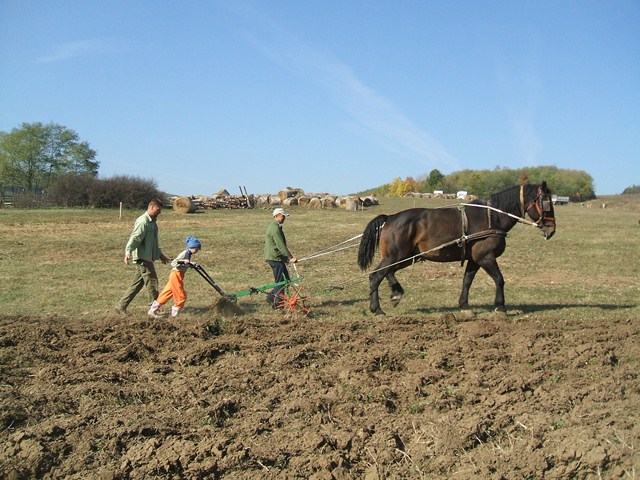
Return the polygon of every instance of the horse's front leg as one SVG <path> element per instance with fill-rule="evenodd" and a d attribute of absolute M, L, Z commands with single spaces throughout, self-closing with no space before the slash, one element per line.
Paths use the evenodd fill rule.
<path fill-rule="evenodd" d="M 469 313 L 471 312 L 468 301 L 469 292 L 474 279 L 480 267 L 475 261 L 469 260 L 467 263 L 463 279 L 463 284 L 461 292 L 459 299 L 459 306 L 462 311 Z"/>
<path fill-rule="evenodd" d="M 391 303 L 393 307 L 397 307 L 403 296 L 404 292 L 403 288 L 395 276 L 395 272 L 391 272 L 386 277 L 388 281 L 391 291 Z"/>
<path fill-rule="evenodd" d="M 505 283 L 504 278 L 500 270 L 496 259 L 495 258 L 489 259 L 481 263 L 481 266 L 494 281 L 496 290 L 495 291 L 494 307 L 496 312 L 506 314 L 504 291 L 504 287 Z"/>

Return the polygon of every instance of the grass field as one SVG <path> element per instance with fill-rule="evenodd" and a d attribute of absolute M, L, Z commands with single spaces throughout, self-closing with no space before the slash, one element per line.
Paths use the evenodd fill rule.
<path fill-rule="evenodd" d="M 605 198 L 609 208 L 588 208 L 575 204 L 556 207 L 557 233 L 549 242 L 530 226 L 518 225 L 509 233 L 507 250 L 499 261 L 506 281 L 506 302 L 511 315 L 535 311 L 542 315 L 556 315 L 559 310 L 568 315 L 637 315 L 640 292 L 639 232 L 640 200 L 637 195 Z M 0 278 L 0 299 L 3 311 L 7 315 L 80 317 L 93 319 L 111 315 L 113 306 L 130 282 L 134 269 L 123 264 L 123 250 L 134 220 L 142 212 L 125 210 L 120 219 L 118 210 L 33 210 L 1 209 L 0 214 L 0 236 L 2 240 Z M 217 210 L 185 215 L 165 209 L 159 218 L 161 246 L 167 256 L 173 257 L 181 250 L 185 236 L 194 235 L 202 240 L 204 248 L 195 258 L 228 293 L 272 283 L 271 271 L 262 259 L 263 237 L 271 212 L 264 210 Z M 358 318 L 368 315 L 367 276 L 356 266 L 357 244 L 353 248 L 300 263 L 299 271 L 314 299 L 315 316 Z M 361 233 L 366 223 L 379 213 L 391 213 L 414 206 L 443 206 L 447 201 L 420 199 L 384 199 L 381 205 L 362 211 L 292 209 L 284 228 L 292 251 L 300 257 L 305 257 Z M 459 263 L 441 264 L 426 262 L 401 271 L 397 276 L 407 291 L 403 301 L 392 313 L 396 315 L 430 315 L 456 308 L 463 271 Z M 185 315 L 206 315 L 217 293 L 194 272 L 189 272 L 185 284 L 189 296 Z M 472 288 L 470 302 L 480 314 L 491 309 L 494 286 L 489 277 L 480 271 Z M 242 310 L 268 316 L 273 314 L 257 295 L 240 299 Z M 132 313 L 145 314 L 144 298 L 141 294 L 130 307 Z M 168 277 L 169 267 L 157 262 L 161 287 Z M 387 288 L 385 282 L 381 286 L 382 307 L 389 311 Z M 327 291 L 332 285 L 339 285 L 343 289 Z"/>

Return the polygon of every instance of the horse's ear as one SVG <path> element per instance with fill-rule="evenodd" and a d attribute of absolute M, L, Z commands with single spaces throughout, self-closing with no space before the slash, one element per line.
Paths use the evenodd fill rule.
<path fill-rule="evenodd" d="M 542 181 L 541 185 L 540 185 L 542 192 L 548 192 L 548 188 L 546 182 L 547 181 Z"/>

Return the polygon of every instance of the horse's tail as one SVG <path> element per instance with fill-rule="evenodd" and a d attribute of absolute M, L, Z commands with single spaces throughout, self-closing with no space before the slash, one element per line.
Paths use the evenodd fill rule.
<path fill-rule="evenodd" d="M 361 269 L 365 270 L 372 264 L 374 255 L 379 243 L 380 235 L 380 231 L 387 219 L 389 215 L 381 214 L 370 221 L 363 232 L 359 247 L 358 256 L 358 263 Z"/>

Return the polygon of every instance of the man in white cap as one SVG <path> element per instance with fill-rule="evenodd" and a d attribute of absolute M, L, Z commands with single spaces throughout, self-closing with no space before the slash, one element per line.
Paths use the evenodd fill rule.
<path fill-rule="evenodd" d="M 282 226 L 285 220 L 288 215 L 283 208 L 275 208 L 273 212 L 273 219 L 267 229 L 264 251 L 265 259 L 272 269 L 275 282 L 278 283 L 290 279 L 286 264 L 290 262 L 295 263 L 299 260 L 290 252 L 287 246 L 286 240 Z M 280 286 L 273 289 L 267 296 L 267 302 L 271 304 L 273 308 L 278 308 L 278 295 L 284 288 L 284 286 Z"/>

